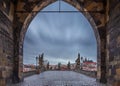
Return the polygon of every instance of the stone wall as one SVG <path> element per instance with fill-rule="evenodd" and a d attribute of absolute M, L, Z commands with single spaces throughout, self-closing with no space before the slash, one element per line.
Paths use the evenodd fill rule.
<path fill-rule="evenodd" d="M 13 50 L 14 50 L 13 33 L 13 31 L 12 24 L 13 16 L 12 12 L 13 14 L 12 7 L 13 7 L 12 3 L 8 0 L 1 0 L 0 3 L 0 86 L 5 86 L 6 83 L 4 82 L 10 83 L 12 82 L 13 68 L 13 63 L 14 65 L 13 60 L 14 54 Z"/>
<path fill-rule="evenodd" d="M 107 67 L 108 65 L 107 72 L 108 70 L 108 75 L 107 79 L 108 77 L 108 82 L 114 86 L 120 86 L 120 0 L 110 0 L 109 3 L 110 4 L 109 7 L 110 11 L 109 9 L 109 21 L 107 27 L 107 42 L 108 54 L 107 52 L 109 59 L 108 57 L 108 62 Z"/>
<path fill-rule="evenodd" d="M 31 76 L 36 74 L 36 70 L 33 71 L 23 72 L 23 76 L 24 78 L 27 77 Z"/>

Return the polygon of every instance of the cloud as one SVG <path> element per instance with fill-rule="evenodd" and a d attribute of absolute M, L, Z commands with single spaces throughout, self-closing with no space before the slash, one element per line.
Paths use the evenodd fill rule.
<path fill-rule="evenodd" d="M 65 61 L 71 60 L 73 63 L 76 58 L 79 51 L 82 57 L 83 56 L 88 57 L 91 59 L 96 61 L 97 48 L 95 36 L 92 28 L 90 24 L 87 20 L 82 14 L 82 13 L 43 13 L 38 13 L 31 23 L 26 34 L 24 44 L 24 63 L 31 63 L 33 60 L 35 64 L 35 60 L 32 59 L 44 52 L 45 54 L 45 59 L 49 60 L 54 63 L 59 61 L 59 60 L 65 63 Z M 63 7 L 67 9 L 68 9 L 77 10 L 69 5 L 65 6 L 67 4 L 63 4 Z M 46 6 L 47 10 L 53 8 L 56 3 L 53 4 L 47 7 Z M 28 59 L 29 61 L 26 60 Z"/>

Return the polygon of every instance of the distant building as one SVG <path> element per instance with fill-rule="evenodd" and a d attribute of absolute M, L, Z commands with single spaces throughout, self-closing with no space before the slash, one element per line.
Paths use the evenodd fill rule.
<path fill-rule="evenodd" d="M 61 70 L 68 70 L 68 69 L 67 65 L 62 65 L 61 63 Z"/>
<path fill-rule="evenodd" d="M 43 63 L 44 67 L 47 68 L 48 60 L 44 60 Z"/>
<path fill-rule="evenodd" d="M 76 63 L 72 63 L 71 66 L 71 70 L 74 70 L 76 66 Z"/>
<path fill-rule="evenodd" d="M 23 72 L 27 72 L 36 70 L 36 66 L 32 64 L 23 64 Z"/>
<path fill-rule="evenodd" d="M 52 70 L 56 70 L 57 69 L 57 65 L 49 65 L 49 68 Z"/>
<path fill-rule="evenodd" d="M 97 71 L 97 63 L 95 62 L 90 61 L 86 61 L 84 62 L 83 62 L 82 66 L 82 70 L 91 71 Z"/>

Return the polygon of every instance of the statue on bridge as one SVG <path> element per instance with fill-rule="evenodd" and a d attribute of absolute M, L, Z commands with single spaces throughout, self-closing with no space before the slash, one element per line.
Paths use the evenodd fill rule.
<path fill-rule="evenodd" d="M 78 53 L 78 57 L 75 62 L 76 62 L 76 68 L 74 69 L 79 70 L 80 68 L 80 53 Z"/>
<path fill-rule="evenodd" d="M 39 54 L 39 68 L 41 72 L 43 70 L 44 62 L 44 58 L 43 60 L 44 54 L 43 52 L 40 56 Z"/>
<path fill-rule="evenodd" d="M 43 53 L 37 57 L 36 56 L 36 67 L 37 71 L 36 69 L 38 75 L 39 73 L 44 71 L 45 70 L 44 61 L 44 53 Z M 39 65 L 37 66 L 38 63 Z M 38 62 L 37 61 L 38 58 Z"/>
<path fill-rule="evenodd" d="M 38 65 L 39 63 L 37 70 L 38 74 L 44 70 L 44 61 L 43 56 L 44 58 L 44 54 L 43 52 L 40 56 L 39 54 L 38 61 Z"/>

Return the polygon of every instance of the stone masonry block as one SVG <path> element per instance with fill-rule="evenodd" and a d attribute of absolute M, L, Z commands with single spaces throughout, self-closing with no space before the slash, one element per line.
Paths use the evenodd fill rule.
<path fill-rule="evenodd" d="M 0 78 L 0 86 L 6 86 L 6 82 L 5 79 Z"/>
<path fill-rule="evenodd" d="M 117 70 L 116 68 L 117 75 L 120 75 L 120 68 L 118 68 Z"/>
<path fill-rule="evenodd" d="M 4 70 L 5 71 L 0 71 L 0 78 L 6 78 L 6 71 Z"/>

